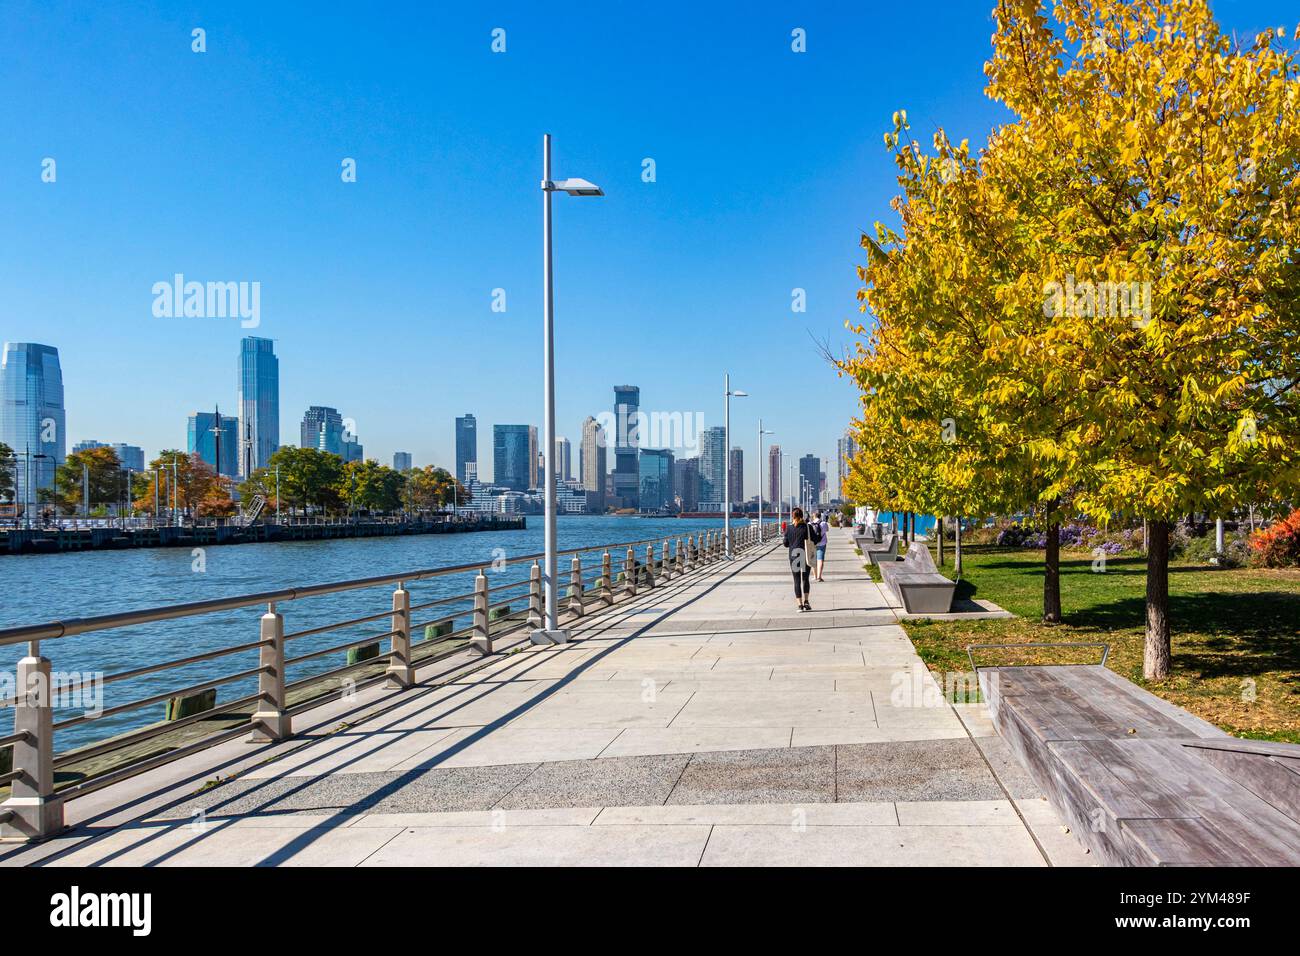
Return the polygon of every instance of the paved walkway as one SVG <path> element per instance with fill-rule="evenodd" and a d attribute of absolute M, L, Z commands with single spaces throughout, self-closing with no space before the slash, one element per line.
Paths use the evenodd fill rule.
<path fill-rule="evenodd" d="M 948 705 L 848 540 L 834 531 L 825 583 L 814 585 L 810 613 L 797 613 L 784 554 L 776 548 L 667 583 L 606 614 L 582 620 L 570 645 L 544 649 L 522 644 L 474 667 L 422 676 L 422 686 L 401 695 L 377 693 L 365 701 L 367 718 L 324 716 L 296 739 L 261 750 L 235 743 L 170 769 L 166 778 L 137 777 L 126 797 L 119 787 L 73 802 L 82 828 L 0 862 L 87 865 L 440 865 L 582 864 L 651 865 L 1085 865 L 1091 862 L 1011 756 L 979 705 Z"/>

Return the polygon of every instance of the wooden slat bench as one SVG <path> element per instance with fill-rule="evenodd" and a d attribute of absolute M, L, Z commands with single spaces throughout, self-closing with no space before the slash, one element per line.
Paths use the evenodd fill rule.
<path fill-rule="evenodd" d="M 883 582 L 895 595 L 909 614 L 926 614 L 947 613 L 951 611 L 956 586 L 955 582 L 938 572 L 928 548 L 924 545 L 914 543 L 901 562 L 890 563 L 882 561 L 879 565 Z"/>
<path fill-rule="evenodd" d="M 1129 682 L 1102 665 L 979 667 L 979 682 L 996 726 L 1061 816 L 1103 864 L 1118 865 L 1300 866 L 1300 745 L 1239 740 Z"/>

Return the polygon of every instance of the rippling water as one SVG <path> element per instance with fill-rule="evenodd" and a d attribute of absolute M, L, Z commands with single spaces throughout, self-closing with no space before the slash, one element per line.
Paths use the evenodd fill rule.
<path fill-rule="evenodd" d="M 142 549 L 38 555 L 0 556 L 0 582 L 5 596 L 0 611 L 0 628 L 371 576 L 511 558 L 542 551 L 542 516 L 530 516 L 526 530 L 218 546 L 205 548 L 205 569 L 196 571 L 190 548 Z M 44 641 L 41 650 L 59 674 L 115 673 L 257 639 L 262 606 Z M 698 529 L 721 527 L 721 520 L 567 516 L 558 521 L 559 548 L 591 547 L 648 538 L 684 536 Z M 102 704 L 111 707 L 257 666 L 255 650 L 104 685 Z M 392 585 L 281 603 L 286 633 L 382 611 L 391 607 Z M 62 729 L 56 734 L 56 750 L 65 751 L 163 718 L 162 703 Z M 289 642 L 290 657 L 387 630 L 385 619 Z M 412 605 L 473 590 L 473 574 L 458 574 L 409 584 Z M 288 682 L 342 666 L 343 652 L 288 666 Z M 221 686 L 217 703 L 242 698 L 256 689 L 254 679 Z M 0 647 L 0 671 L 11 676 L 26 645 Z M 527 578 L 527 563 L 496 571 L 491 586 Z M 76 707 L 59 709 L 56 720 L 82 712 L 84 701 Z M 413 612 L 414 623 L 448 611 Z M 561 559 L 561 581 L 569 565 Z"/>

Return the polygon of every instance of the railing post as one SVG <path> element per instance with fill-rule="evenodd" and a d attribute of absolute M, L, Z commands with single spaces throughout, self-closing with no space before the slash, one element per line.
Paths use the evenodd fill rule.
<path fill-rule="evenodd" d="M 635 597 L 637 590 L 637 577 L 635 555 L 633 547 L 629 547 L 626 552 L 624 573 L 625 583 L 625 587 L 629 595 Z"/>
<path fill-rule="evenodd" d="M 543 619 L 542 608 L 541 570 L 539 562 L 534 561 L 529 574 L 529 612 L 528 619 L 530 628 L 541 628 Z"/>
<path fill-rule="evenodd" d="M 489 628 L 488 611 L 488 583 L 486 575 L 481 569 L 475 580 L 473 622 L 473 637 L 470 643 L 472 649 L 485 656 L 493 653 L 493 645 Z"/>
<path fill-rule="evenodd" d="M 609 551 L 605 550 L 602 555 L 601 570 L 601 579 L 602 583 L 601 592 L 601 598 L 606 605 L 612 605 L 614 600 L 613 596 L 612 579 L 612 559 Z"/>
<path fill-rule="evenodd" d="M 283 619 L 273 602 L 268 604 L 267 612 L 260 618 L 260 638 L 263 643 L 259 650 L 259 701 L 252 718 L 256 726 L 247 739 L 250 744 L 281 740 L 290 735 L 290 720 L 285 714 L 285 682 L 284 667 L 285 649 Z"/>
<path fill-rule="evenodd" d="M 663 580 L 670 580 L 672 575 L 672 566 L 670 550 L 670 541 L 666 539 L 663 543 L 660 562 Z"/>
<path fill-rule="evenodd" d="M 683 539 L 679 536 L 676 540 L 676 567 L 678 575 L 684 574 L 686 569 L 685 564 L 685 555 L 683 551 Z"/>
<path fill-rule="evenodd" d="M 40 656 L 38 646 L 33 642 L 27 655 L 18 662 L 14 714 L 14 733 L 24 733 L 25 738 L 12 744 L 12 769 L 19 774 L 12 782 L 10 796 L 2 808 L 13 813 L 12 819 L 0 826 L 0 839 L 7 841 L 28 841 L 45 839 L 64 829 L 63 800 L 54 794 L 53 753 L 53 726 L 51 661 Z"/>
<path fill-rule="evenodd" d="M 406 589 L 403 582 L 399 582 L 398 588 L 394 591 L 392 599 L 392 613 L 390 628 L 392 632 L 390 661 L 386 672 L 388 687 L 398 689 L 410 688 L 414 683 L 414 669 L 411 663 L 411 637 L 410 592 Z"/>
<path fill-rule="evenodd" d="M 648 589 L 654 588 L 656 584 L 654 573 L 655 567 L 655 551 L 653 543 L 646 546 L 646 560 L 645 564 L 646 584 Z"/>
<path fill-rule="evenodd" d="M 584 616 L 584 610 L 582 570 L 580 556 L 574 555 L 571 562 L 571 590 L 570 607 L 578 617 Z"/>

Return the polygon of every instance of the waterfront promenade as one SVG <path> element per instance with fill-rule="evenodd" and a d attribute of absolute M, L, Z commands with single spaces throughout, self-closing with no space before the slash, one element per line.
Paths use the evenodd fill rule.
<path fill-rule="evenodd" d="M 833 530 L 826 583 L 814 586 L 811 613 L 796 613 L 784 550 L 769 545 L 668 582 L 574 625 L 574 641 L 558 648 L 503 642 L 491 658 L 456 657 L 421 670 L 417 687 L 398 693 L 372 688 L 303 715 L 297 737 L 275 744 L 227 743 L 68 803 L 69 832 L 41 844 L 0 850 L 0 862 L 12 865 L 891 865 L 1087 865 L 1091 862 L 1005 747 L 980 706 L 947 704 L 848 539 Z"/>

